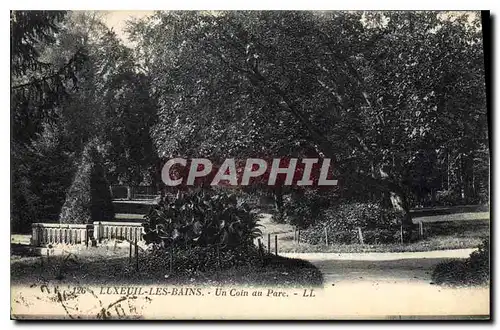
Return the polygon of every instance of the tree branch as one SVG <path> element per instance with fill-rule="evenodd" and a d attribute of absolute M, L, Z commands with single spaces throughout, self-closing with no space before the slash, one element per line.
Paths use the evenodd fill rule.
<path fill-rule="evenodd" d="M 67 63 L 56 72 L 54 74 L 38 79 L 32 80 L 26 83 L 17 85 L 11 87 L 11 90 L 19 89 L 33 85 L 36 85 L 41 83 L 52 79 L 58 76 L 59 76 L 76 61 L 77 56 L 80 54 L 80 50 L 78 50 Z"/>

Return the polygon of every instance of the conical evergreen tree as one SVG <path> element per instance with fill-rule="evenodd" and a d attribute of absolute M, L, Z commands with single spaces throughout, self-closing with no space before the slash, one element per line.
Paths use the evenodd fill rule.
<path fill-rule="evenodd" d="M 90 141 L 83 150 L 81 161 L 72 184 L 66 196 L 66 199 L 60 214 L 60 223 L 91 223 L 94 221 L 112 221 L 114 218 L 114 212 L 112 202 L 112 198 L 105 175 L 102 158 L 99 153 L 96 141 Z"/>

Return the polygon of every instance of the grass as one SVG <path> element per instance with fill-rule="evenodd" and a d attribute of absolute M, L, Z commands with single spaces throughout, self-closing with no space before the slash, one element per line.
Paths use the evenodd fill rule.
<path fill-rule="evenodd" d="M 321 286 L 323 281 L 321 273 L 317 268 L 307 261 L 276 256 L 269 257 L 263 265 L 250 264 L 217 271 L 209 271 L 205 272 L 193 271 L 175 272 L 170 275 L 168 269 L 161 267 L 154 269 L 145 266 L 144 252 L 140 252 L 139 265 L 139 272 L 135 268 L 135 263 L 129 264 L 128 257 L 128 249 L 99 247 L 80 250 L 76 253 L 56 256 L 43 256 L 11 255 L 11 278 L 12 284 L 33 284 L 60 281 L 64 283 L 104 285 L 109 284 L 180 284 L 203 285 L 223 285 L 282 286 L 308 287 L 315 286 Z"/>
<path fill-rule="evenodd" d="M 120 213 L 116 213 L 115 216 L 115 220 L 120 220 L 137 221 L 141 221 L 141 222 L 145 220 L 144 217 L 144 215 L 140 214 L 136 214 Z"/>
<path fill-rule="evenodd" d="M 299 244 L 293 241 L 293 232 L 286 233 L 278 235 L 279 241 L 279 252 L 286 252 L 298 253 L 319 252 L 346 253 L 383 252 L 422 252 L 436 250 L 475 248 L 481 243 L 483 238 L 489 236 L 489 221 L 477 220 L 450 222 L 428 223 L 424 223 L 424 239 L 415 242 L 404 244 L 379 244 L 375 245 L 363 244 L 339 244 L 331 243 L 327 246 L 324 244 L 310 244 L 302 242 Z"/>
<path fill-rule="evenodd" d="M 461 206 L 459 207 L 452 207 L 417 210 L 413 213 L 432 215 L 424 217 L 414 217 L 414 224 L 423 220 L 424 238 L 414 242 L 402 244 L 398 243 L 392 244 L 378 244 L 374 245 L 364 244 L 340 244 L 330 241 L 327 247 L 323 239 L 321 244 L 309 244 L 303 241 L 299 244 L 293 241 L 294 227 L 285 223 L 277 223 L 269 219 L 263 219 L 264 233 L 262 240 L 267 247 L 267 234 L 271 234 L 271 244 L 274 250 L 274 235 L 278 236 L 279 253 L 312 253 L 316 252 L 337 253 L 389 252 L 423 252 L 437 250 L 476 248 L 482 242 L 482 238 L 490 236 L 490 226 L 489 213 L 484 211 L 484 207 L 472 206 Z M 469 211 L 464 213 L 449 213 L 458 211 Z"/>
<path fill-rule="evenodd" d="M 315 245 L 304 243 L 296 244 L 298 243 L 285 244 L 282 240 L 279 246 L 280 252 L 285 253 L 308 253 L 315 252 L 338 253 L 345 253 L 390 252 L 421 252 L 437 250 L 462 249 L 467 248 L 476 248 L 481 241 L 481 238 L 462 239 L 443 236 L 442 238 L 436 237 L 413 243 L 403 244 L 379 244 L 375 245 L 361 244 L 330 244 L 329 246 L 321 245 Z"/>
<path fill-rule="evenodd" d="M 28 245 L 30 244 L 31 236 L 32 235 L 22 234 L 11 234 L 11 244 L 19 244 Z"/>
<path fill-rule="evenodd" d="M 418 208 L 413 208 L 410 212 L 414 218 L 418 217 L 450 214 L 469 213 L 485 212 L 489 211 L 488 205 L 459 205 L 455 206 L 441 206 Z"/>
<path fill-rule="evenodd" d="M 470 221 L 485 220 L 489 220 L 490 216 L 490 212 L 466 212 L 468 213 L 446 214 L 429 216 L 425 216 L 413 218 L 414 223 L 422 222 L 426 223 L 427 222 L 439 222 L 462 221 Z"/>

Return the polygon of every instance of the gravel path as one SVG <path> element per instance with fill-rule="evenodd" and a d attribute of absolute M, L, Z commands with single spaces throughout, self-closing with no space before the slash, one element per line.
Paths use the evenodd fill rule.
<path fill-rule="evenodd" d="M 454 250 L 443 250 L 420 252 L 400 252 L 380 253 L 376 252 L 362 253 L 282 253 L 282 255 L 287 257 L 305 259 L 310 261 L 333 260 L 342 260 L 365 261 L 384 261 L 412 259 L 461 258 L 467 258 L 475 249 L 458 249 Z"/>
<path fill-rule="evenodd" d="M 458 249 L 454 250 L 442 250 L 419 252 L 378 252 L 356 253 L 325 253 L 321 252 L 303 253 L 280 253 L 282 256 L 301 259 L 309 261 L 318 267 L 323 274 L 326 284 L 344 282 L 369 282 L 375 285 L 382 283 L 409 283 L 430 284 L 433 268 L 439 263 L 447 260 L 467 258 L 475 249 Z M 270 214 L 261 214 L 261 221 L 264 245 L 266 242 L 268 233 L 272 235 L 293 232 L 293 227 L 287 224 L 278 224 L 271 222 Z"/>

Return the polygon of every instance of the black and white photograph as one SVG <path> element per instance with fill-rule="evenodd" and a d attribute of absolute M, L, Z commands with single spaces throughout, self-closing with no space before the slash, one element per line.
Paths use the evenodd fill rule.
<path fill-rule="evenodd" d="M 490 230 L 492 127 L 490 11 L 457 10 L 310 10 L 10 10 L 10 318 L 16 320 L 399 320 L 490 320 Z"/>

